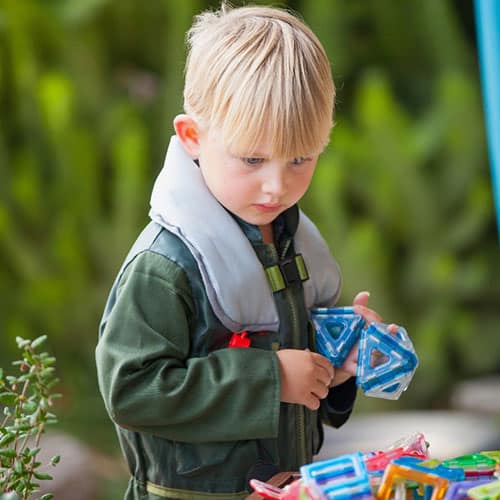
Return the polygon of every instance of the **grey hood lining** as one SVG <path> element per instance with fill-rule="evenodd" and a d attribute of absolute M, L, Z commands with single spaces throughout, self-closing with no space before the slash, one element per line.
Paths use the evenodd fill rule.
<path fill-rule="evenodd" d="M 151 219 L 179 237 L 189 249 L 196 261 L 213 311 L 222 323 L 231 331 L 279 330 L 279 320 L 271 289 L 264 270 L 250 243 L 237 223 L 209 191 L 195 162 L 185 151 L 177 136 L 172 136 L 163 167 L 155 182 L 152 193 L 150 215 Z M 296 252 L 303 255 L 310 277 L 304 284 L 306 307 L 329 305 L 335 301 L 339 293 L 341 280 L 338 266 L 332 258 L 328 247 L 315 226 L 301 211 L 294 241 Z"/>

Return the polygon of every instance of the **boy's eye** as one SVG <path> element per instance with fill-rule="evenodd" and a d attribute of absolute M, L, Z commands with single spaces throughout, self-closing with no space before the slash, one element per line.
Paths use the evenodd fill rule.
<path fill-rule="evenodd" d="M 251 157 L 244 157 L 240 159 L 246 164 L 250 166 L 253 166 L 261 164 L 264 161 L 263 158 Z"/>
<path fill-rule="evenodd" d="M 304 157 L 300 156 L 302 157 L 297 157 L 292 160 L 291 163 L 294 165 L 300 165 L 309 160 L 309 158 Z"/>

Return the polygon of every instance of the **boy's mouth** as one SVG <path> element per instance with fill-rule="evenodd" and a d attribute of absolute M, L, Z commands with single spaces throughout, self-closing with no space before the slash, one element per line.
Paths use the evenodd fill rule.
<path fill-rule="evenodd" d="M 283 205 L 282 204 L 270 203 L 263 203 L 261 204 L 254 204 L 254 206 L 258 211 L 265 212 L 269 213 L 278 211 L 282 209 Z"/>

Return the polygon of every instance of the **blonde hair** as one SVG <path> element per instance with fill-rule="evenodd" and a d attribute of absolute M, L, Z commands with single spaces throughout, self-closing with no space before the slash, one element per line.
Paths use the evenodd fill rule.
<path fill-rule="evenodd" d="M 270 140 L 274 155 L 283 159 L 320 153 L 328 143 L 332 125 L 335 91 L 328 59 L 320 42 L 311 30 L 298 18 L 283 9 L 258 6 L 247 6 L 233 9 L 224 4 L 219 11 L 202 13 L 196 17 L 193 25 L 187 34 L 188 55 L 185 74 L 184 109 L 204 127 L 215 127 L 222 132 L 222 140 L 232 151 L 251 153 L 263 139 Z"/>

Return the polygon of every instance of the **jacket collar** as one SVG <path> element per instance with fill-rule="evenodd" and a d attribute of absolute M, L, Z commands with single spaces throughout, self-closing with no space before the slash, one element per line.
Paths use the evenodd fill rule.
<path fill-rule="evenodd" d="M 196 164 L 185 152 L 178 138 L 174 135 L 168 149 L 164 166 L 155 182 L 151 198 L 150 218 L 179 237 L 190 251 L 197 263 L 212 309 L 222 323 L 231 331 L 277 330 L 279 323 L 276 307 L 260 254 L 256 247 L 264 248 L 272 246 L 263 244 L 258 227 L 245 223 L 225 210 L 209 191 Z M 304 255 L 311 279 L 303 283 L 307 307 L 329 303 L 338 293 L 340 286 L 340 275 L 326 244 L 313 224 L 297 207 L 292 207 L 283 214 L 275 224 L 283 224 L 283 236 L 278 238 L 280 243 L 294 239 L 295 249 Z M 241 294 L 241 290 L 247 289 L 250 284 L 252 293 Z M 286 245 L 292 249 L 294 245 Z"/>

